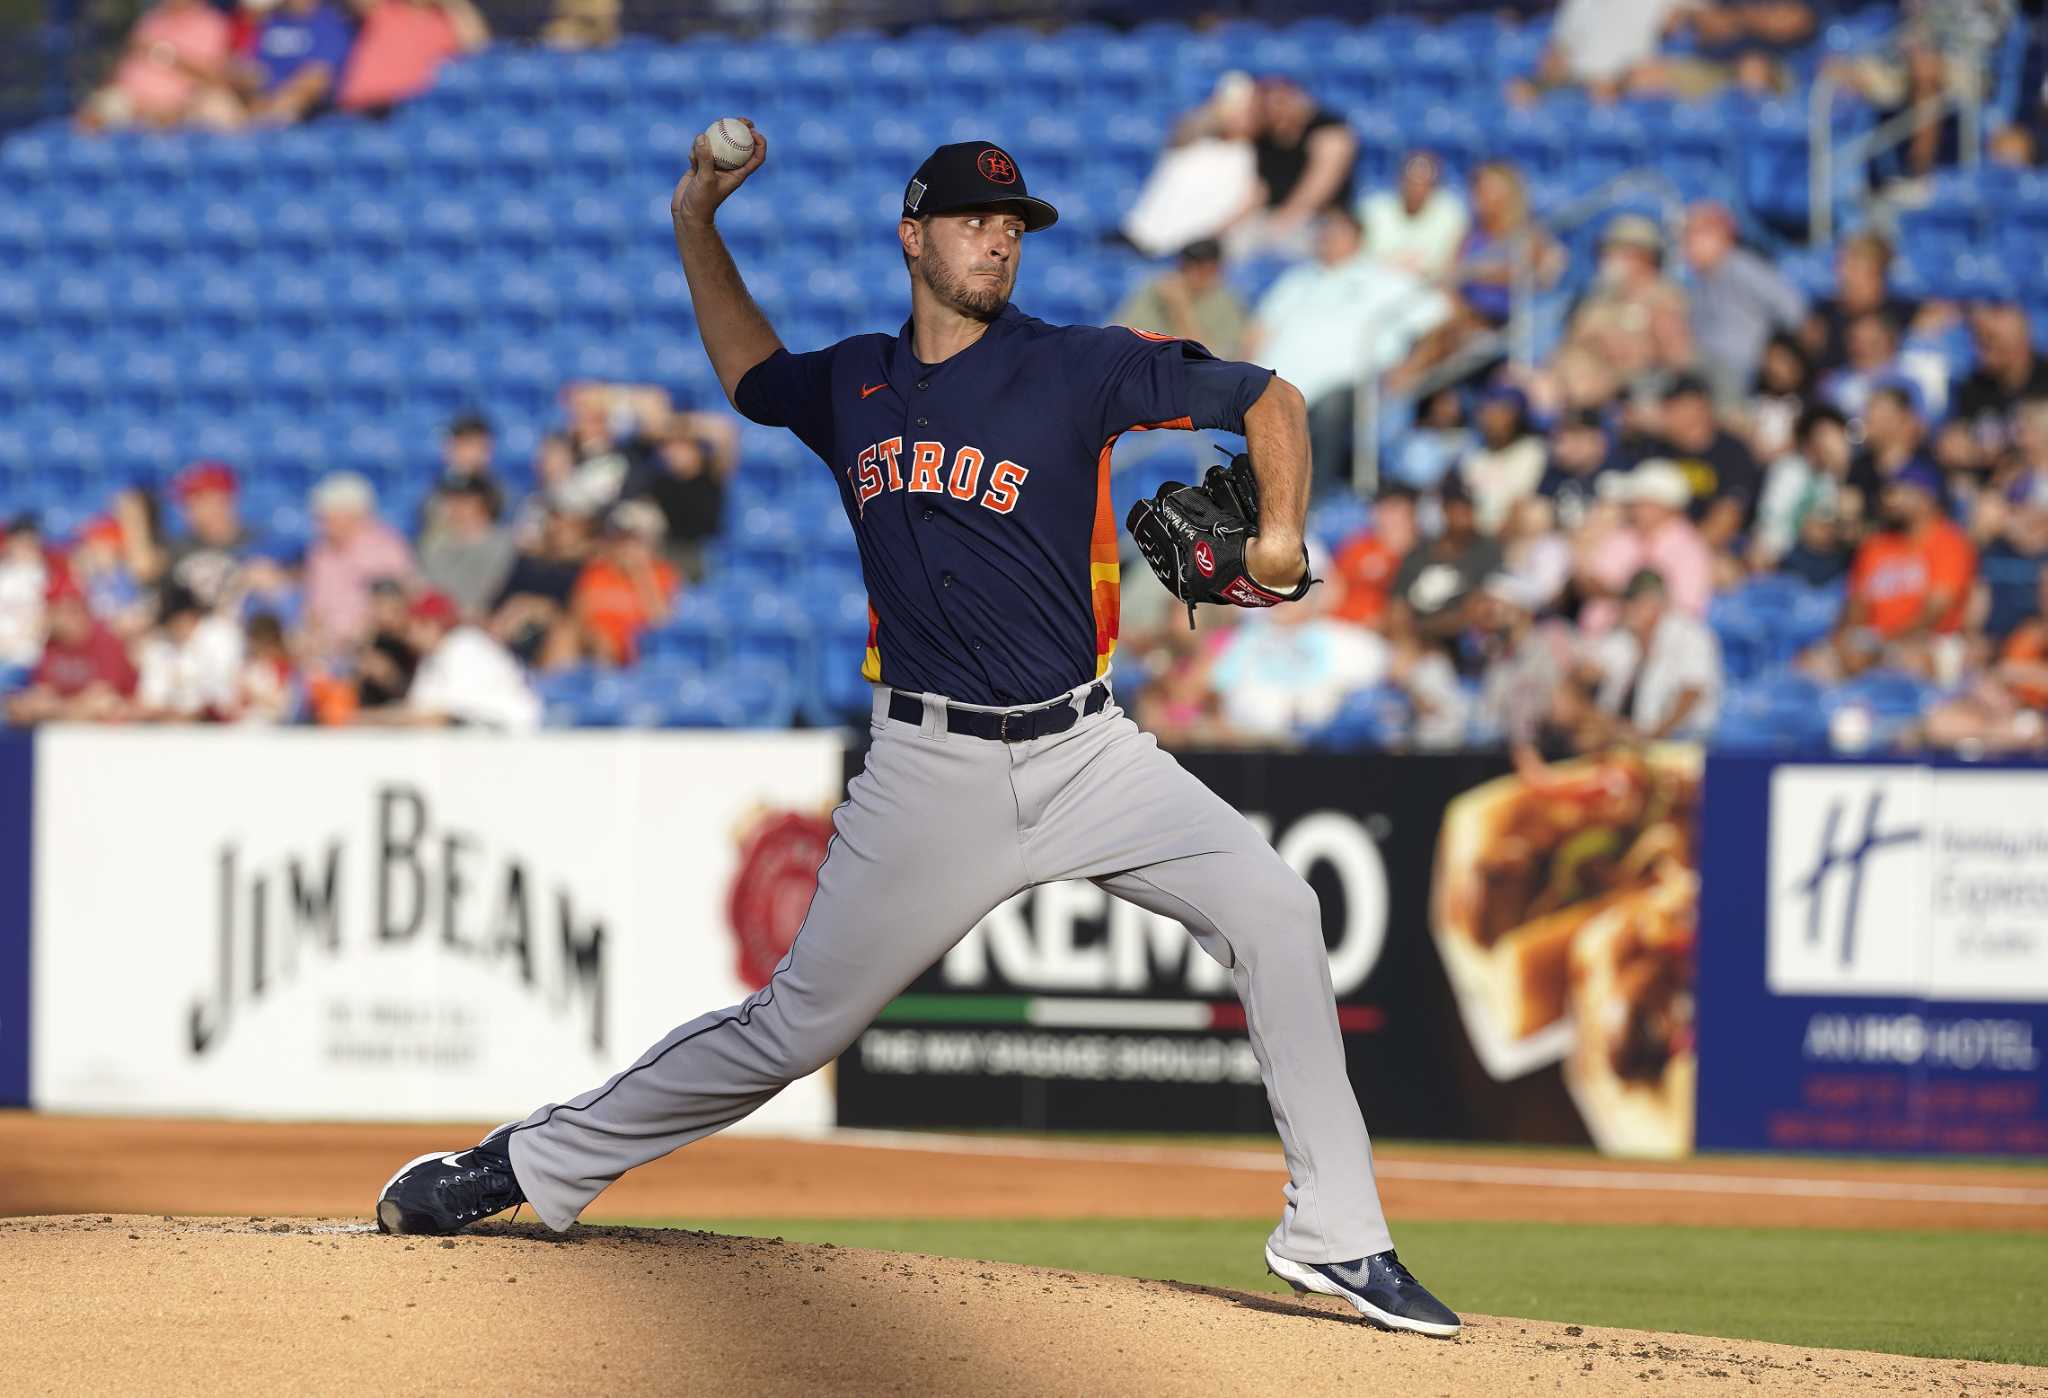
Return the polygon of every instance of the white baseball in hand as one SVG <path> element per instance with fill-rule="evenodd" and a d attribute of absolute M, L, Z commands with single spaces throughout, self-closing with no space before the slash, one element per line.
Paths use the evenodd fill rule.
<path fill-rule="evenodd" d="M 740 118 L 728 117 L 717 120 L 705 132 L 715 168 L 721 171 L 731 171 L 743 166 L 753 155 L 756 142 L 751 128 Z"/>

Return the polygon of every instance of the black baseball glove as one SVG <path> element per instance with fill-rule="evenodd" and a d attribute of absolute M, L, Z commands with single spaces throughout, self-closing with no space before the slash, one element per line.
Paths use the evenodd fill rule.
<path fill-rule="evenodd" d="M 1240 453 L 1226 466 L 1211 466 L 1199 487 L 1169 480 L 1152 497 L 1134 503 L 1125 524 L 1151 568 L 1171 593 L 1187 604 L 1192 628 L 1195 603 L 1207 602 L 1249 607 L 1268 607 L 1302 598 L 1316 580 L 1306 574 L 1290 592 L 1278 593 L 1252 579 L 1246 566 L 1246 547 L 1258 530 L 1260 496 L 1248 454 Z"/>

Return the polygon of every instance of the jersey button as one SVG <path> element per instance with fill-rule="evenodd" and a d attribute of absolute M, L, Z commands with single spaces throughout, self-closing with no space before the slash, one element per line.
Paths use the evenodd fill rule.
<path fill-rule="evenodd" d="M 921 518 L 925 521 L 931 521 L 935 515 L 935 510 L 931 508 L 926 508 L 922 511 Z"/>
<path fill-rule="evenodd" d="M 924 390 L 928 389 L 928 381 L 921 381 L 916 384 L 916 388 L 920 390 Z"/>
<path fill-rule="evenodd" d="M 923 427 L 928 425 L 928 419 L 924 417 L 920 417 L 915 420 L 918 426 Z"/>
<path fill-rule="evenodd" d="M 941 582 L 942 587 L 950 588 L 953 584 L 954 580 L 953 574 L 947 573 L 942 575 Z"/>

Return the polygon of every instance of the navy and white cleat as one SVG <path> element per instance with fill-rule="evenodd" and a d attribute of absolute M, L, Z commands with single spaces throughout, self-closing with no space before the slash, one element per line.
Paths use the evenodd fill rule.
<path fill-rule="evenodd" d="M 1462 1327 L 1458 1316 L 1442 1304 L 1410 1273 L 1392 1249 L 1347 1263 L 1301 1263 L 1279 1256 L 1268 1245 L 1264 1253 L 1269 1272 L 1290 1284 L 1298 1292 L 1315 1292 L 1339 1297 L 1349 1302 L 1370 1321 L 1382 1327 L 1442 1338 L 1456 1337 Z"/>
<path fill-rule="evenodd" d="M 509 1131 L 500 1131 L 473 1148 L 452 1153 L 438 1152 L 416 1158 L 398 1171 L 385 1185 L 375 1206 L 378 1228 L 383 1233 L 445 1235 L 525 1202 L 508 1155 Z"/>

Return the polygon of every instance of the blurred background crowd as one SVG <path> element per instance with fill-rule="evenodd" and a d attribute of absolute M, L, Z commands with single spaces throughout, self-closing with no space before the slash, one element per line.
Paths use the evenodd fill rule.
<path fill-rule="evenodd" d="M 161 0 L 127 25 L 57 7 L 69 84 L 0 144 L 0 685 L 7 719 L 443 724 L 832 724 L 863 710 L 864 599 L 832 476 L 785 437 L 739 422 L 704 366 L 660 215 L 692 134 L 726 109 L 748 113 L 776 139 L 775 166 L 721 217 L 754 292 L 793 347 L 900 324 L 905 298 L 890 228 L 903 177 L 933 143 L 975 135 L 1001 140 L 1064 217 L 1030 247 L 1016 299 L 1027 312 L 1188 337 L 1284 374 L 1310 401 L 1317 586 L 1306 603 L 1259 614 L 1204 608 L 1197 625 L 1127 560 L 1118 688 L 1162 742 L 1570 750 L 1669 736 L 1746 747 L 2048 747 L 2048 178 L 2036 169 L 2044 56 L 2039 8 L 1985 0 L 1854 6 L 1794 0 L 1569 0 L 1553 5 L 1148 14 L 1144 5 L 978 11 L 975 43 L 932 8 L 730 5 L 715 17 L 737 36 L 685 33 L 613 1 L 521 10 L 459 0 Z M 1118 506 L 1216 458 L 1179 433 L 1118 448 Z"/>

